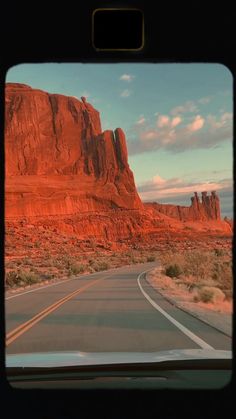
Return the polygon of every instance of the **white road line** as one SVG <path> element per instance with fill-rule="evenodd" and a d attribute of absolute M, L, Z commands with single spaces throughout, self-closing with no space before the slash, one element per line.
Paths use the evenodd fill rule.
<path fill-rule="evenodd" d="M 145 271 L 141 273 L 140 273 L 137 279 L 138 284 L 140 289 L 142 293 L 145 297 L 155 309 L 159 311 L 164 316 L 187 336 L 193 341 L 198 344 L 201 348 L 206 349 L 214 349 L 214 348 L 196 335 L 172 317 L 149 297 L 147 293 L 145 292 L 140 283 L 140 276 L 149 271 Z"/>
<path fill-rule="evenodd" d="M 75 279 L 76 278 L 72 278 L 70 279 L 66 279 L 66 280 L 51 284 L 32 289 L 27 291 L 16 294 L 5 298 L 5 300 L 9 300 L 17 297 L 26 294 L 38 291 L 39 290 L 54 286 L 62 284 L 62 283 L 71 281 Z M 85 278 L 85 279 L 89 276 L 99 275 L 101 274 L 101 270 L 100 272 L 94 272 L 94 273 L 80 276 L 81 279 Z M 123 267 L 119 267 L 117 268 L 113 268 L 103 272 L 111 273 L 114 271 L 118 270 L 121 268 L 125 268 Z M 132 268 L 133 266 L 131 266 L 129 265 L 127 266 Z"/>

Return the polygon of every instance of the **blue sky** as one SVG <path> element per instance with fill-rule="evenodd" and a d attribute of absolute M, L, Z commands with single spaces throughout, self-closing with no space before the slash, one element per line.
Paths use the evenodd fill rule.
<path fill-rule="evenodd" d="M 120 127 L 126 132 L 129 154 L 129 164 L 134 173 L 137 188 L 143 200 L 189 205 L 191 196 L 194 191 L 217 190 L 221 199 L 222 215 L 232 216 L 233 211 L 232 172 L 233 159 L 232 146 L 232 114 L 233 110 L 232 75 L 227 68 L 219 64 L 131 64 L 24 64 L 13 67 L 7 73 L 6 81 L 24 83 L 34 88 L 39 88 L 52 93 L 58 93 L 77 97 L 86 96 L 88 100 L 100 113 L 103 130 Z"/>

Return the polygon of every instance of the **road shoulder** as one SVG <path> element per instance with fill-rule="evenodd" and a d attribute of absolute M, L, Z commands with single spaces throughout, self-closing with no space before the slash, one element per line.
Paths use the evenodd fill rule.
<path fill-rule="evenodd" d="M 200 304 L 193 301 L 193 297 L 191 293 L 178 289 L 174 284 L 172 279 L 161 274 L 160 268 L 154 268 L 154 269 L 146 273 L 146 281 L 173 305 L 197 318 L 213 327 L 227 335 L 227 336 L 232 337 L 232 314 L 216 308 L 209 304 Z"/>

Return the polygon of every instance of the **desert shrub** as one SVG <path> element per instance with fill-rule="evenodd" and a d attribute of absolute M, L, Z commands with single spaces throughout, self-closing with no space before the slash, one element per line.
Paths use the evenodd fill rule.
<path fill-rule="evenodd" d="M 41 275 L 41 279 L 44 280 L 49 280 L 53 278 L 55 276 L 52 274 L 48 273 L 44 273 L 42 274 Z"/>
<path fill-rule="evenodd" d="M 33 264 L 32 260 L 28 257 L 25 257 L 22 261 L 23 264 L 28 265 L 32 265 Z"/>
<path fill-rule="evenodd" d="M 230 262 L 223 262 L 215 263 L 214 266 L 213 270 L 212 277 L 217 283 L 218 287 L 222 289 L 232 289 L 233 279 L 232 264 L 231 260 Z"/>
<path fill-rule="evenodd" d="M 16 263 L 17 267 L 18 266 L 22 265 L 22 260 L 17 260 Z"/>
<path fill-rule="evenodd" d="M 35 273 L 31 271 L 31 272 L 20 271 L 20 275 L 19 273 L 22 282 L 26 284 L 33 284 L 39 282 L 40 278 L 39 278 L 38 274 Z"/>
<path fill-rule="evenodd" d="M 33 272 L 19 271 L 11 271 L 6 274 L 6 285 L 10 287 L 18 286 L 23 285 L 30 285 L 39 282 L 40 280 L 39 276 Z"/>
<path fill-rule="evenodd" d="M 148 260 L 146 259 L 148 258 L 140 256 L 137 260 L 138 260 L 138 263 L 144 263 Z"/>
<path fill-rule="evenodd" d="M 185 276 L 181 275 L 177 282 L 177 283 L 182 284 L 184 285 L 186 289 L 190 292 L 194 291 L 199 285 L 199 282 L 197 278 L 191 275 L 187 276 Z"/>
<path fill-rule="evenodd" d="M 19 285 L 20 285 L 20 278 L 17 272 L 15 271 L 9 271 L 11 272 L 7 272 L 5 276 L 5 282 L 8 287 L 13 287 Z"/>
<path fill-rule="evenodd" d="M 164 267 L 166 268 L 174 264 L 178 265 L 183 275 L 190 276 L 194 276 L 200 278 L 205 278 L 209 276 L 211 271 L 212 262 L 210 253 L 205 251 L 199 250 L 189 250 L 184 253 L 176 252 L 170 251 L 172 252 L 166 252 L 161 255 L 161 261 Z"/>
<path fill-rule="evenodd" d="M 72 265 L 75 264 L 76 264 L 76 260 L 72 257 L 69 255 L 65 254 L 57 258 L 54 262 L 54 266 L 60 268 L 68 269 L 69 270 Z"/>
<path fill-rule="evenodd" d="M 216 249 L 218 248 L 214 249 L 215 255 L 218 257 L 220 257 L 224 255 L 224 253 L 222 249 Z"/>
<path fill-rule="evenodd" d="M 154 255 L 149 255 L 151 256 L 147 256 L 147 262 L 154 262 L 156 258 L 155 257 Z"/>
<path fill-rule="evenodd" d="M 184 259 L 183 268 L 183 273 L 186 275 L 193 275 L 203 279 L 209 277 L 211 272 L 212 262 L 212 255 L 208 252 L 200 250 L 196 250 L 192 251 L 186 252 Z"/>
<path fill-rule="evenodd" d="M 34 245 L 36 248 L 40 248 L 41 244 L 41 242 L 39 241 L 35 241 Z"/>
<path fill-rule="evenodd" d="M 83 273 L 85 271 L 85 267 L 84 266 L 80 264 L 81 265 L 77 264 L 72 264 L 71 266 L 70 264 L 69 271 L 70 273 L 75 275 L 78 274 Z"/>
<path fill-rule="evenodd" d="M 130 251 L 126 252 L 125 251 L 124 256 L 130 257 L 133 257 L 133 253 Z"/>
<path fill-rule="evenodd" d="M 40 281 L 40 278 L 38 274 L 32 273 L 28 275 L 27 276 L 27 280 L 28 284 L 31 284 L 36 283 Z"/>
<path fill-rule="evenodd" d="M 213 303 L 220 302 L 224 301 L 225 297 L 225 294 L 219 288 L 215 287 L 210 287 L 204 286 L 199 289 L 197 294 L 195 297 L 195 301 L 201 301 L 206 303 L 211 302 Z"/>
<path fill-rule="evenodd" d="M 100 262 L 98 262 L 93 265 L 93 269 L 97 272 L 99 271 L 103 271 L 109 269 L 109 267 L 110 267 L 108 263 L 104 261 Z"/>
<path fill-rule="evenodd" d="M 174 264 L 172 265 L 170 265 L 166 268 L 165 273 L 168 276 L 172 278 L 177 277 L 179 277 L 182 272 L 179 266 L 180 265 Z"/>
<path fill-rule="evenodd" d="M 229 300 L 232 295 L 233 274 L 232 271 L 232 252 L 228 252 L 223 249 L 216 249 L 212 250 L 204 249 L 195 249 L 182 252 L 166 251 L 159 254 L 159 258 L 161 261 L 164 273 L 172 278 L 177 277 L 181 287 L 185 286 L 187 290 L 191 292 L 198 289 L 203 289 L 203 287 L 215 287 L 220 291 L 201 291 L 203 296 L 196 294 L 195 300 L 204 300 L 215 301 L 216 293 L 222 292 Z M 181 276 L 175 270 L 174 265 L 178 266 L 181 272 Z M 220 298 L 223 298 L 222 293 Z"/>
<path fill-rule="evenodd" d="M 13 269 L 18 265 L 17 261 L 6 261 L 5 263 L 5 267 L 9 269 Z"/>

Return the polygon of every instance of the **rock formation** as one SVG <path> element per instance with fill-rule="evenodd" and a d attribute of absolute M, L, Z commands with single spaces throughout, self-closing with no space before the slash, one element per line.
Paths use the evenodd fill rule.
<path fill-rule="evenodd" d="M 136 190 L 133 174 L 129 167 L 125 136 L 121 128 L 102 132 L 99 114 L 83 97 L 81 102 L 77 98 L 54 94 L 49 94 L 40 90 L 33 89 L 26 85 L 7 83 L 6 88 L 5 136 L 6 178 L 6 216 L 56 215 L 71 214 L 85 211 L 104 210 L 115 208 L 136 209 L 142 208 L 142 204 Z"/>
<path fill-rule="evenodd" d="M 146 207 L 150 209 L 151 207 L 158 212 L 175 219 L 182 221 L 194 221 L 221 220 L 220 207 L 220 202 L 219 198 L 216 193 L 216 191 L 212 191 L 210 196 L 207 195 L 207 192 L 203 191 L 202 194 L 202 200 L 200 201 L 199 197 L 197 192 L 194 192 L 194 196 L 191 199 L 191 206 L 188 207 L 184 206 L 166 204 L 152 203 L 145 204 Z"/>
<path fill-rule="evenodd" d="M 38 218 L 42 217 L 45 223 L 53 224 L 55 229 L 75 234 L 79 237 L 102 237 L 108 240 L 117 241 L 135 237 L 139 240 L 172 228 L 176 230 L 183 228 L 183 221 L 216 221 L 220 224 L 220 208 L 219 199 L 214 190 L 210 196 L 203 192 L 201 203 L 196 192 L 189 207 L 153 203 L 143 204 L 137 192 L 132 171 L 129 167 L 125 135 L 121 128 L 102 131 L 99 113 L 85 98 L 78 99 L 57 94 L 51 94 L 22 84 L 8 83 L 6 87 L 5 96 L 6 105 L 5 110 L 5 215 L 7 219 Z M 229 223 L 222 222 L 229 228 Z"/>

